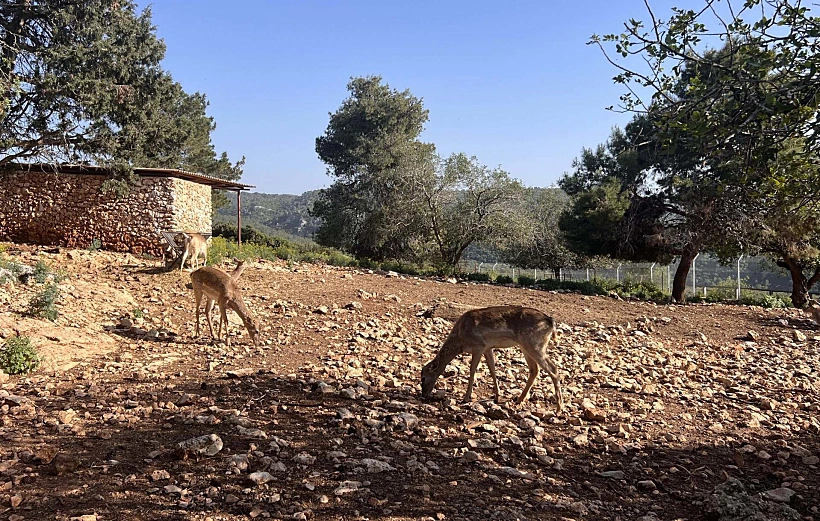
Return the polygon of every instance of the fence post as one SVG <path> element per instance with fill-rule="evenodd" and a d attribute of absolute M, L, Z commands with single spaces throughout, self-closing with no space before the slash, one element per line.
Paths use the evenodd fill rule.
<path fill-rule="evenodd" d="M 534 280 L 537 280 L 537 268 L 534 268 Z"/>
<path fill-rule="evenodd" d="M 650 282 L 654 284 L 654 276 L 653 271 L 654 273 L 654 267 L 656 263 L 653 262 L 650 267 Z"/>
<path fill-rule="evenodd" d="M 672 289 L 672 285 L 671 268 L 674 261 L 674 259 L 667 267 L 667 283 L 668 291 L 671 295 Z"/>
<path fill-rule="evenodd" d="M 616 282 L 620 282 L 620 269 L 622 265 L 622 264 L 619 263 L 616 269 Z"/>
<path fill-rule="evenodd" d="M 481 273 L 481 267 L 483 264 L 483 262 L 481 262 L 480 264 L 479 262 L 477 269 L 478 273 Z"/>
<path fill-rule="evenodd" d="M 586 268 L 586 281 L 589 281 L 590 280 L 589 273 L 589 268 Z"/>
<path fill-rule="evenodd" d="M 692 285 L 692 291 L 694 297 L 696 294 L 696 261 L 700 254 L 698 252 L 692 262 L 692 276 L 693 280 Z"/>
<path fill-rule="evenodd" d="M 562 268 L 559 267 L 558 274 L 559 281 L 565 280 L 564 279 Z"/>
<path fill-rule="evenodd" d="M 738 259 L 737 264 L 737 281 L 736 300 L 740 301 L 741 289 L 740 263 L 742 258 L 743 258 L 743 254 L 741 254 Z"/>

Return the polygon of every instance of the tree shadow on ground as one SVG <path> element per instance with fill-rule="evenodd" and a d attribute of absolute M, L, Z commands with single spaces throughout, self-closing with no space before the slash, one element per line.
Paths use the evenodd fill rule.
<path fill-rule="evenodd" d="M 647 441 L 632 441 L 632 437 L 604 436 L 571 418 L 522 414 L 531 408 L 497 407 L 492 415 L 476 413 L 476 406 L 419 402 L 414 390 L 374 389 L 362 396 L 355 382 L 314 381 L 307 375 L 276 376 L 263 369 L 237 379 L 205 372 L 183 378 L 169 370 L 165 376 L 128 372 L 90 381 L 82 374 L 73 374 L 49 391 L 33 383 L 18 386 L 22 399 L 1 398 L 4 442 L 0 454 L 0 487 L 23 502 L 11 511 L 31 519 L 63 519 L 96 512 L 103 519 L 238 519 L 268 515 L 279 518 L 342 519 L 632 519 L 654 513 L 659 519 L 718 519 L 709 511 L 712 491 L 734 478 L 745 488 L 745 498 L 777 509 L 777 503 L 760 499 L 760 493 L 787 485 L 796 492 L 789 506 L 804 516 L 816 515 L 812 508 L 820 503 L 820 481 L 816 467 L 804 462 L 805 454 L 820 454 L 818 432 L 778 430 L 776 424 L 753 431 L 738 428 L 715 434 L 712 444 L 689 445 L 678 435 L 666 435 L 650 418 L 636 424 L 639 429 L 660 429 Z M 183 460 L 174 448 L 177 442 L 216 433 L 225 445 L 216 456 L 190 455 Z M 269 472 L 273 480 L 259 486 L 249 481 L 250 472 Z M 488 416 L 512 416 L 511 423 Z M 787 518 L 768 511 L 769 519 Z M 7 464 L 13 453 L 20 462 Z"/>

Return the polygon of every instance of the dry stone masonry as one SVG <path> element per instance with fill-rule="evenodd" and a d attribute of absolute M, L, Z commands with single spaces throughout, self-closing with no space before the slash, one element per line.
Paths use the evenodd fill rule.
<path fill-rule="evenodd" d="M 211 232 L 211 186 L 179 178 L 142 176 L 126 196 L 119 198 L 115 193 L 103 193 L 101 188 L 106 176 L 47 172 L 0 172 L 0 240 L 87 249 L 97 239 L 104 250 L 161 255 L 162 251 L 159 230 L 192 230 L 207 233 Z"/>

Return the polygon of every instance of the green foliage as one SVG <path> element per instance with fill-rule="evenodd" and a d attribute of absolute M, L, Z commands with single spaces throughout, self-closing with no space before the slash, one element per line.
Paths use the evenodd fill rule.
<path fill-rule="evenodd" d="M 554 269 L 573 267 L 585 262 L 570 250 L 564 233 L 559 227 L 559 220 L 570 205 L 570 198 L 559 188 L 530 188 L 524 190 L 523 196 L 514 205 L 514 211 L 510 212 L 506 225 L 498 230 L 494 241 L 498 255 L 497 259 L 508 264 L 525 268 Z"/>
<path fill-rule="evenodd" d="M 240 177 L 243 160 L 232 165 L 224 153 L 218 158 L 210 139 L 215 123 L 205 113 L 208 103 L 204 95 L 186 93 L 161 66 L 166 46 L 157 36 L 149 8 L 140 13 L 134 1 L 89 0 L 80 2 L 57 0 L 33 0 L 24 2 L 3 2 L 0 6 L 0 35 L 4 42 L 0 71 L 0 166 L 30 160 L 52 163 L 94 162 L 111 168 L 113 175 L 104 188 L 124 195 L 133 179 L 131 166 L 181 168 L 229 179 Z"/>
<path fill-rule="evenodd" d="M 51 273 L 49 268 L 44 261 L 40 260 L 35 264 L 33 271 L 33 276 L 36 282 L 41 284 L 45 283 Z"/>
<path fill-rule="evenodd" d="M 403 235 L 414 227 L 408 221 L 397 227 L 398 219 L 413 217 L 413 212 L 394 213 L 401 207 L 402 196 L 410 191 L 405 175 L 418 165 L 428 164 L 434 148 L 417 140 L 429 116 L 421 101 L 407 90 L 400 92 L 382 83 L 381 77 L 372 76 L 361 78 L 352 78 L 347 87 L 350 95 L 331 117 L 325 133 L 316 139 L 316 151 L 322 161 L 328 165 L 328 174 L 335 179 L 330 187 L 321 191 L 311 213 L 321 221 L 315 237 L 320 244 L 349 251 L 357 256 L 377 259 L 398 258 L 405 248 Z"/>
<path fill-rule="evenodd" d="M 489 273 L 473 272 L 474 273 L 469 273 L 464 277 L 466 280 L 480 282 L 491 282 L 491 277 Z"/>
<path fill-rule="evenodd" d="M 744 305 L 751 305 L 760 306 L 766 308 L 787 308 L 792 306 L 791 298 L 787 295 L 779 294 L 759 294 L 759 292 L 742 292 L 740 303 Z"/>
<path fill-rule="evenodd" d="M 271 248 L 277 248 L 281 246 L 290 246 L 289 241 L 275 237 L 270 236 L 257 230 L 251 226 L 242 226 L 242 239 L 243 243 L 252 243 L 263 246 L 267 246 Z M 219 236 L 233 241 L 237 241 L 237 226 L 224 223 L 215 223 L 212 228 L 213 236 Z"/>
<path fill-rule="evenodd" d="M 29 303 L 28 311 L 30 315 L 52 321 L 56 320 L 58 316 L 58 312 L 56 308 L 56 303 L 59 297 L 59 289 L 56 284 L 50 283 L 40 292 L 33 296 Z"/>
<path fill-rule="evenodd" d="M 500 275 L 495 278 L 495 283 L 500 284 L 510 284 L 514 283 L 514 279 L 512 277 L 505 275 Z"/>
<path fill-rule="evenodd" d="M 29 338 L 24 336 L 14 336 L 5 340 L 0 351 L 0 368 L 9 375 L 26 374 L 34 370 L 39 366 L 41 359 L 34 345 L 32 345 Z"/>
<path fill-rule="evenodd" d="M 321 247 L 292 244 L 286 241 L 268 237 L 261 234 L 258 236 L 264 244 L 246 243 L 243 239 L 242 252 L 238 251 L 237 242 L 218 236 L 213 237 L 208 252 L 208 265 L 218 264 L 226 259 L 237 258 L 241 260 L 261 259 L 272 260 L 280 259 L 285 261 L 298 262 L 324 263 L 339 266 L 356 266 L 357 262 L 354 258 L 336 250 Z M 279 246 L 273 247 L 266 243 L 275 243 L 279 241 Z"/>
<path fill-rule="evenodd" d="M 534 285 L 536 281 L 536 279 L 532 277 L 525 275 L 519 275 L 517 279 L 517 283 L 522 286 L 526 287 Z"/>
<path fill-rule="evenodd" d="M 136 319 L 140 319 L 144 318 L 144 313 L 142 309 L 138 308 L 134 308 L 132 312 L 132 317 Z"/>
<path fill-rule="evenodd" d="M 667 297 L 657 284 L 645 281 L 637 281 L 630 279 L 626 279 L 613 289 L 620 295 L 623 296 L 635 297 L 642 300 L 652 300 L 657 301 L 662 300 Z"/>
<path fill-rule="evenodd" d="M 313 190 L 299 195 L 279 194 L 243 193 L 241 197 L 242 205 L 242 216 L 243 229 L 246 225 L 266 234 L 279 236 L 294 242 L 312 238 L 319 225 L 319 220 L 309 213 L 319 195 L 319 190 Z M 232 194 L 228 195 L 229 204 L 218 209 L 215 218 L 215 224 L 236 223 L 236 197 Z"/>
<path fill-rule="evenodd" d="M 102 247 L 102 243 L 100 239 L 96 238 L 94 238 L 91 242 L 88 248 L 88 250 L 92 252 L 99 251 Z"/>

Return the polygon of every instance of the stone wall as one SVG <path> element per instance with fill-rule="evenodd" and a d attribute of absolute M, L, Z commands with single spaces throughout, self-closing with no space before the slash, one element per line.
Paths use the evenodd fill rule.
<path fill-rule="evenodd" d="M 176 178 L 154 177 L 140 177 L 139 181 L 124 198 L 119 198 L 113 193 L 103 194 L 101 188 L 105 176 L 34 172 L 0 172 L 0 240 L 47 245 L 57 245 L 75 248 L 88 248 L 96 238 L 105 250 L 162 255 L 162 248 L 158 230 L 192 230 L 211 233 L 211 186 Z"/>

